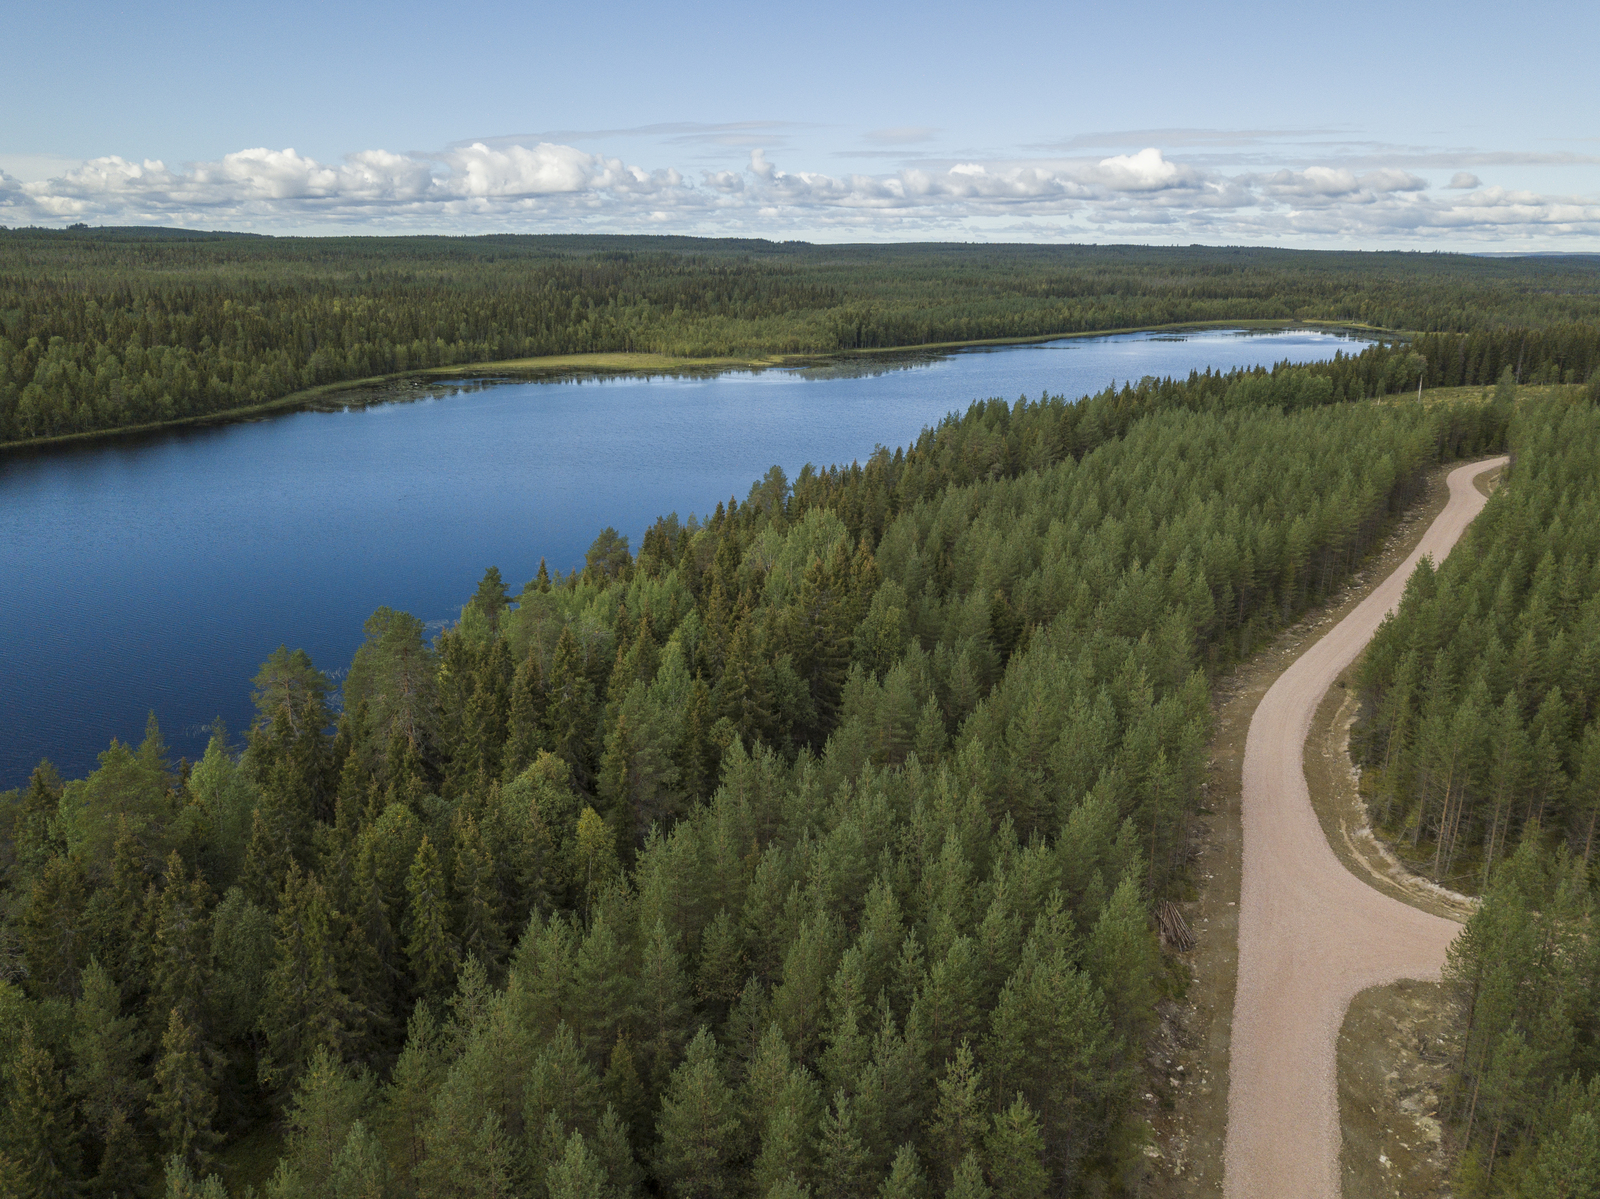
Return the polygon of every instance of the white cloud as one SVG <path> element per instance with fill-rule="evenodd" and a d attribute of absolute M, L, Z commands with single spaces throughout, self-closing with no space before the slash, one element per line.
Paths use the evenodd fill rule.
<path fill-rule="evenodd" d="M 647 168 L 552 140 L 484 139 L 423 156 L 364 150 L 330 166 L 290 150 L 250 149 L 175 170 L 159 160 L 94 159 L 49 178 L 25 182 L 0 172 L 0 223 L 164 224 L 292 230 L 337 227 L 400 231 L 671 229 L 684 233 L 868 238 L 1028 236 L 1030 240 L 1093 239 L 1371 245 L 1467 245 L 1505 241 L 1588 248 L 1600 240 L 1600 198 L 1486 188 L 1464 171 L 1450 181 L 1457 195 L 1429 192 L 1426 181 L 1398 166 L 1311 165 L 1301 169 L 1230 175 L 1171 158 L 1156 146 L 1103 158 L 976 159 L 928 161 L 891 173 L 824 173 L 781 169 L 763 145 L 751 149 L 744 169 L 707 169 L 692 180 L 673 167 Z"/>
<path fill-rule="evenodd" d="M 1098 165 L 1098 176 L 1110 189 L 1122 191 L 1154 191 L 1198 181 L 1196 174 L 1167 161 L 1159 148 L 1146 148 L 1133 155 L 1118 155 L 1103 159 Z"/>

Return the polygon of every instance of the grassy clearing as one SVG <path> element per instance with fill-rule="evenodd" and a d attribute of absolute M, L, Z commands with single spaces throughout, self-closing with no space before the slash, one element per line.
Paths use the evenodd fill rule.
<path fill-rule="evenodd" d="M 1493 386 L 1462 386 L 1456 387 L 1426 388 L 1422 391 L 1420 401 L 1425 406 L 1462 402 L 1478 402 L 1492 399 Z M 1523 402 L 1552 397 L 1577 398 L 1584 390 L 1584 384 L 1552 384 L 1534 385 L 1530 384 L 1517 386 L 1517 402 Z M 1418 393 L 1413 390 L 1387 396 L 1374 402 L 1380 403 L 1418 403 Z"/>

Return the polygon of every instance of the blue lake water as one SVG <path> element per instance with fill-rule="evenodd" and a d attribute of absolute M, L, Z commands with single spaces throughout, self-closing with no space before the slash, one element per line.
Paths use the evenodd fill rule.
<path fill-rule="evenodd" d="M 872 370 L 848 367 L 734 373 L 708 378 L 629 378 L 445 388 L 403 399 L 0 457 L 0 789 L 21 785 L 38 759 L 49 756 L 67 778 L 86 774 L 111 737 L 137 741 L 153 709 L 175 756 L 203 753 L 209 722 L 219 714 L 237 735 L 250 720 L 249 682 L 263 658 L 280 644 L 305 648 L 319 666 L 335 672 L 348 665 L 367 615 L 380 604 L 407 610 L 440 627 L 455 616 L 488 565 L 496 565 L 515 592 L 546 556 L 552 569 L 576 566 L 599 529 L 614 525 L 636 546 L 656 515 L 706 513 L 778 463 L 793 477 L 802 465 L 864 460 L 878 444 L 904 446 L 924 427 L 980 398 L 1092 393 L 1113 382 L 1216 368 L 1326 359 L 1361 347 L 1330 333 L 1137 334 L 961 352 Z"/>

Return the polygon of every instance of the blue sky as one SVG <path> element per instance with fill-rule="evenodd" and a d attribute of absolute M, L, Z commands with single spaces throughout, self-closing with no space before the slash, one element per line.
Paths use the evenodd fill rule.
<path fill-rule="evenodd" d="M 926 239 L 1239 243 L 1384 248 L 1600 250 L 1600 89 L 1594 66 L 1600 11 L 1595 3 L 1259 4 L 651 4 L 145 4 L 18 1 L 9 9 L 6 119 L 0 123 L 0 224 L 153 223 L 284 232 L 622 231 L 854 240 Z"/>

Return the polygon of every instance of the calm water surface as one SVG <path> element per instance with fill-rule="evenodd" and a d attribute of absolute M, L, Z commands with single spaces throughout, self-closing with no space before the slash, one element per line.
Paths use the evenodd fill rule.
<path fill-rule="evenodd" d="M 82 776 L 111 737 L 137 741 L 153 708 L 175 755 L 203 753 L 207 724 L 218 714 L 239 734 L 250 719 L 249 678 L 278 644 L 305 648 L 319 666 L 337 672 L 349 663 L 366 616 L 380 604 L 407 610 L 440 627 L 455 616 L 487 565 L 497 565 L 514 591 L 535 574 L 542 555 L 554 569 L 576 566 L 600 527 L 615 525 L 637 547 L 644 528 L 661 513 L 705 513 L 779 463 L 792 477 L 802 465 L 863 460 L 878 444 L 905 445 L 925 426 L 979 398 L 1091 393 L 1110 382 L 1203 369 L 1325 359 L 1360 347 L 1329 333 L 1140 334 L 971 351 L 870 373 L 846 368 L 730 374 L 712 378 L 510 383 L 334 412 L 311 412 L 0 459 L 0 789 L 20 785 L 39 758 L 49 756 L 66 777 Z"/>

